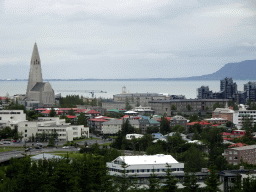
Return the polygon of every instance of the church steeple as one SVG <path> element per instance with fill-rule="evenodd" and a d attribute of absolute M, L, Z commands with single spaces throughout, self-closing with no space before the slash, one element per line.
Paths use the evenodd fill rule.
<path fill-rule="evenodd" d="M 30 65 L 30 69 L 28 82 L 26 96 L 28 96 L 29 91 L 34 87 L 37 82 L 43 82 L 41 68 L 41 63 L 39 55 L 39 51 L 38 50 L 37 45 L 35 42 L 34 46 L 31 59 Z"/>

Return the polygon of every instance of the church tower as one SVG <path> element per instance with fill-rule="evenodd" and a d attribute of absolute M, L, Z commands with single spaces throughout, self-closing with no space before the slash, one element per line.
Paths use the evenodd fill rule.
<path fill-rule="evenodd" d="M 39 82 L 43 82 L 41 68 L 41 63 L 37 46 L 36 42 L 34 45 L 34 46 L 31 59 L 30 65 L 30 69 L 28 82 L 26 96 L 27 98 L 29 95 L 29 91 Z"/>

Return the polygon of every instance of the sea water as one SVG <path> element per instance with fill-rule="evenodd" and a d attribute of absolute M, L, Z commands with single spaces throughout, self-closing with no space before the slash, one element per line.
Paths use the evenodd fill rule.
<path fill-rule="evenodd" d="M 210 90 L 215 92 L 220 91 L 220 81 L 157 81 L 73 81 L 50 81 L 51 85 L 55 92 L 55 94 L 61 93 L 62 96 L 71 95 L 73 94 L 87 97 L 91 97 L 91 94 L 82 91 L 89 90 L 103 91 L 108 93 L 99 93 L 95 92 L 95 97 L 109 98 L 113 98 L 113 94 L 118 94 L 122 92 L 122 87 L 125 86 L 127 91 L 131 93 L 167 93 L 173 95 L 184 95 L 188 98 L 196 98 L 197 94 L 197 89 L 203 85 L 205 86 L 209 86 Z M 6 96 L 7 92 L 11 96 L 17 94 L 25 94 L 27 86 L 27 81 L 0 81 L 0 96 Z M 239 91 L 243 91 L 244 84 L 248 82 L 248 80 L 233 80 L 237 83 Z M 64 92 L 60 90 L 67 90 L 72 91 L 70 92 Z M 72 92 L 74 90 L 82 92 Z"/>

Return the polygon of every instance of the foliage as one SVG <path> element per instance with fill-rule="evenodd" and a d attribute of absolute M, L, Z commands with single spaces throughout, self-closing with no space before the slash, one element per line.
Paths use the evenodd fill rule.
<path fill-rule="evenodd" d="M 126 97 L 125 102 L 125 109 L 128 111 L 132 109 L 132 106 L 130 105 L 128 97 Z"/>
<path fill-rule="evenodd" d="M 194 146 L 192 146 L 185 152 L 184 157 L 185 170 L 189 172 L 196 172 L 201 170 L 201 168 L 206 167 L 206 165 L 207 163 L 199 149 Z"/>
<path fill-rule="evenodd" d="M 170 122 L 167 120 L 166 115 L 165 113 L 165 115 L 161 117 L 160 128 L 160 133 L 162 133 L 164 135 L 170 132 L 171 131 L 170 126 Z"/>
<path fill-rule="evenodd" d="M 52 107 L 49 114 L 49 117 L 55 117 L 56 115 L 55 109 Z"/>
<path fill-rule="evenodd" d="M 79 95 L 68 95 L 65 97 L 61 97 L 60 100 L 60 106 L 63 108 L 72 108 L 77 106 L 75 105 L 82 105 L 84 104 L 83 99 L 82 97 L 79 97 Z"/>
<path fill-rule="evenodd" d="M 177 110 L 176 106 L 173 104 L 172 103 L 171 110 L 175 110 L 173 111 Z"/>
<path fill-rule="evenodd" d="M 157 126 L 153 126 L 151 127 L 147 127 L 147 134 L 158 133 L 159 131 L 159 127 Z"/>
<path fill-rule="evenodd" d="M 194 172 L 191 173 L 191 174 L 187 172 L 185 174 L 183 186 L 185 186 L 184 191 L 185 192 L 197 192 L 199 187 L 199 184 L 197 184 L 197 178 Z"/>
<path fill-rule="evenodd" d="M 84 113 L 80 113 L 77 118 L 77 125 L 84 125 L 84 127 L 87 127 L 87 120 Z"/>
<path fill-rule="evenodd" d="M 190 122 L 194 122 L 198 121 L 198 114 L 193 114 L 189 116 L 189 118 Z"/>
<path fill-rule="evenodd" d="M 188 111 L 191 111 L 192 109 L 192 107 L 188 104 L 186 107 Z"/>
<path fill-rule="evenodd" d="M 153 171 L 153 175 L 152 173 L 149 179 L 149 186 L 148 184 L 149 188 L 147 191 L 150 192 L 154 192 L 159 191 L 160 187 L 160 182 L 158 178 L 157 179 L 154 171 L 154 168 Z"/>
<path fill-rule="evenodd" d="M 178 181 L 176 179 L 171 173 L 172 172 L 171 167 L 167 162 L 166 168 L 167 166 L 166 175 L 164 177 L 165 180 L 164 184 L 166 184 L 162 187 L 162 191 L 165 192 L 173 192 L 177 191 L 177 187 L 176 185 Z"/>
<path fill-rule="evenodd" d="M 217 192 L 221 190 L 218 187 L 221 183 L 218 178 L 218 175 L 216 171 L 216 167 L 212 166 L 210 168 L 210 174 L 208 175 L 206 181 L 205 179 L 205 183 L 207 186 L 205 187 L 205 191 L 210 192 Z"/>
<path fill-rule="evenodd" d="M 225 106 L 224 105 L 219 103 L 220 102 L 216 102 L 213 106 L 213 110 L 215 110 L 217 108 L 224 108 Z"/>
<path fill-rule="evenodd" d="M 15 134 L 19 134 L 17 133 L 17 129 L 11 129 L 11 128 L 7 126 L 8 127 L 4 127 L 1 131 L 0 129 L 0 135 L 1 139 L 12 138 L 15 136 L 16 139 L 19 137 Z"/>

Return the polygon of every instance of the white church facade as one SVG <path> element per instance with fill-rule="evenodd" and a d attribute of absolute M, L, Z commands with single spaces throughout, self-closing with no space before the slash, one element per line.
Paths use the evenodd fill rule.
<path fill-rule="evenodd" d="M 33 51 L 30 64 L 30 69 L 28 82 L 27 87 L 26 96 L 22 103 L 23 104 L 29 109 L 39 107 L 51 107 L 55 104 L 55 100 L 54 91 L 51 86 L 52 85 L 48 82 L 43 82 L 41 65 L 41 61 L 39 55 L 39 54 L 36 42 L 33 49 Z"/>

